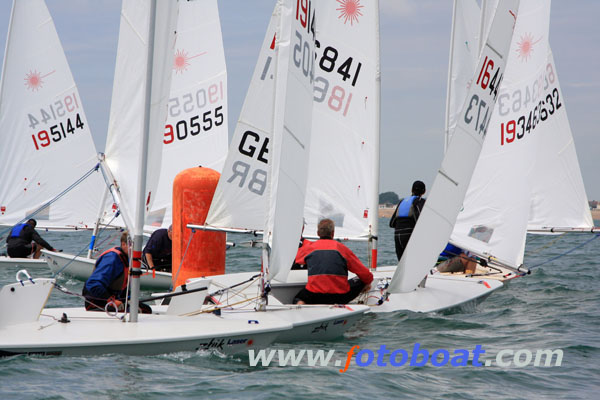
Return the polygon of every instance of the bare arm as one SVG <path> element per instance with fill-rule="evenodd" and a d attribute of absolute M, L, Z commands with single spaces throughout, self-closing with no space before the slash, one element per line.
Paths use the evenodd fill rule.
<path fill-rule="evenodd" d="M 151 253 L 145 253 L 145 257 L 147 265 L 151 268 L 153 269 L 155 268 L 153 260 L 152 255 Z"/>

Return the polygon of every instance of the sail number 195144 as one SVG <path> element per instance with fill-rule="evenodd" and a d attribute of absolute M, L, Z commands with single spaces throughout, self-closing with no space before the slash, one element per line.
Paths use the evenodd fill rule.
<path fill-rule="evenodd" d="M 40 108 L 39 114 L 33 113 L 27 113 L 28 124 L 31 129 L 38 132 L 31 135 L 32 141 L 36 151 L 49 146 L 53 142 L 59 142 L 76 133 L 78 129 L 83 130 L 85 125 L 82 116 L 79 112 L 75 112 L 79 109 L 79 104 L 76 93 L 74 92 L 58 100 L 46 107 Z M 38 125 L 42 125 L 42 129 L 38 128 Z M 48 124 L 54 122 L 54 124 L 49 126 Z"/>

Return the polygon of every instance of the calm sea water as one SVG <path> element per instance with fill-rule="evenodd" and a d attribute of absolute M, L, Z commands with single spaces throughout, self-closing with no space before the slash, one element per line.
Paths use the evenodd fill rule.
<path fill-rule="evenodd" d="M 409 367 L 379 367 L 375 363 L 365 367 L 353 365 L 342 375 L 336 367 L 249 367 L 248 357 L 226 357 L 209 353 L 183 353 L 144 357 L 109 355 L 94 357 L 45 357 L 17 356 L 0 359 L 0 399 L 95 399 L 228 398 L 296 398 L 317 399 L 384 397 L 419 399 L 476 399 L 599 398 L 600 380 L 600 292 L 596 281 L 600 264 L 600 237 L 556 260 L 534 269 L 532 275 L 511 282 L 475 308 L 438 314 L 421 314 L 401 312 L 366 316 L 342 339 L 333 342 L 274 345 L 272 349 L 334 349 L 339 357 L 354 345 L 375 351 L 384 345 L 391 350 L 402 349 L 411 350 L 417 342 L 425 349 L 472 350 L 479 344 L 492 356 L 502 349 L 563 349 L 564 357 L 561 367 L 449 367 Z M 572 234 L 557 239 L 551 236 L 528 237 L 525 262 L 530 266 L 540 264 L 585 243 L 594 236 L 587 234 Z M 235 248 L 227 253 L 229 272 L 258 269 L 260 252 L 251 249 Z M 72 253 L 85 248 L 88 234 L 46 233 L 45 237 L 56 247 Z M 395 260 L 392 235 L 386 221 L 381 219 L 380 264 L 392 264 Z M 51 296 L 50 306 L 79 305 L 79 300 L 56 293 Z M 60 283 L 80 293 L 82 282 L 61 278 Z M 15 271 L 0 271 L 0 283 L 13 283 Z M 354 247 L 359 256 L 366 252 L 361 244 Z"/>

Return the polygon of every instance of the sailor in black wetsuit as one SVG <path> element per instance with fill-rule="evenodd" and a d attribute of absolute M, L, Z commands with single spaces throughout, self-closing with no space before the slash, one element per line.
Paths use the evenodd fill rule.
<path fill-rule="evenodd" d="M 155 269 L 158 271 L 172 272 L 172 225 L 167 229 L 157 229 L 151 236 L 143 250 L 143 258 L 151 269 Z"/>
<path fill-rule="evenodd" d="M 36 219 L 30 219 L 25 223 L 16 225 L 12 228 L 10 233 L 6 240 L 7 244 L 7 252 L 10 258 L 25 258 L 33 255 L 34 260 L 40 257 L 42 247 L 52 251 L 56 251 L 51 245 L 41 238 L 34 228 L 37 224 Z"/>
<path fill-rule="evenodd" d="M 389 226 L 395 229 L 394 237 L 395 245 L 395 249 L 399 261 L 404 251 L 425 203 L 425 199 L 421 197 L 425 194 L 426 189 L 425 184 L 421 181 L 414 181 L 412 188 L 412 196 L 401 199 L 390 220 Z"/>

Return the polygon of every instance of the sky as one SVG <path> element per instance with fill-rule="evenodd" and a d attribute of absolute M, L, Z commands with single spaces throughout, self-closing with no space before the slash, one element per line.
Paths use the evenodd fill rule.
<path fill-rule="evenodd" d="M 409 193 L 413 181 L 420 178 L 430 187 L 442 160 L 445 105 L 452 8 L 452 0 L 380 0 L 381 76 L 382 81 L 380 175 L 380 192 L 393 191 L 403 196 Z M 550 41 L 575 143 L 588 198 L 600 200 L 600 175 L 596 161 L 599 150 L 600 110 L 600 27 L 596 19 L 600 13 L 600 2 L 596 0 L 555 0 L 552 5 L 550 28 Z M 104 149 L 109 114 L 117 44 L 121 1 L 116 0 L 46 0 L 79 90 L 97 149 Z M 219 6 L 228 73 L 229 127 L 231 138 L 249 83 L 275 0 L 219 0 Z M 12 1 L 0 1 L 0 43 L 5 43 Z"/>

